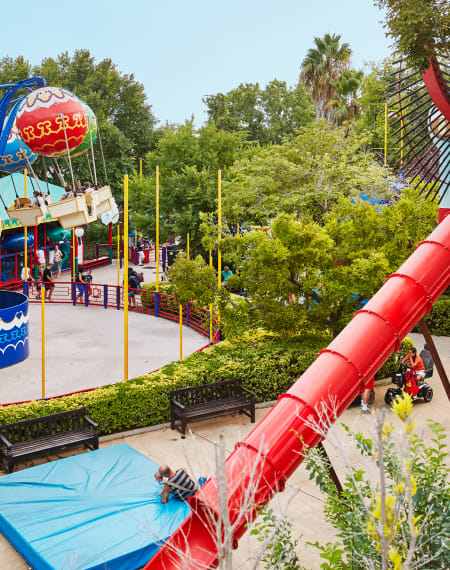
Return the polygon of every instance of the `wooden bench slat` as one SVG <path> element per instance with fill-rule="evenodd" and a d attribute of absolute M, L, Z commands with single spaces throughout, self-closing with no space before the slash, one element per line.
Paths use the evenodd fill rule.
<path fill-rule="evenodd" d="M 81 445 L 86 445 L 94 449 L 98 449 L 98 426 L 85 415 L 85 407 L 77 409 L 5 425 L 0 425 L 0 433 L 3 438 L 3 445 L 0 444 L 0 457 L 8 472 L 12 472 L 16 462 L 41 454 L 53 452 L 70 446 Z"/>
<path fill-rule="evenodd" d="M 247 414 L 253 423 L 255 419 L 255 400 L 253 392 L 243 387 L 240 378 L 178 389 L 170 391 L 171 413 L 171 429 L 179 429 L 184 437 L 188 420 L 203 419 L 237 411 Z M 177 425 L 179 420 L 181 425 Z"/>

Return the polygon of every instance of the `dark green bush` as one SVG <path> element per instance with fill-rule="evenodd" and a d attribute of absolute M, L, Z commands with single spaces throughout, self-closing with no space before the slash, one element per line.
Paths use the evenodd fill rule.
<path fill-rule="evenodd" d="M 91 391 L 43 401 L 0 407 L 0 424 L 4 424 L 72 409 L 84 405 L 89 416 L 98 423 L 101 434 L 109 434 L 169 421 L 169 389 L 239 377 L 243 379 L 245 385 L 254 391 L 258 402 L 273 400 L 288 389 L 316 358 L 318 351 L 327 345 L 330 339 L 323 336 L 311 335 L 285 340 L 263 330 L 256 330 L 247 333 L 238 338 L 224 341 L 201 352 L 195 353 L 179 361 L 171 363 L 154 373 L 112 385 L 107 385 Z M 392 356 L 380 371 L 388 377 L 395 367 Z M 407 351 L 405 343 L 400 353 Z"/>
<path fill-rule="evenodd" d="M 430 313 L 424 318 L 432 334 L 442 336 L 450 336 L 450 296 L 442 296 L 436 300 Z"/>

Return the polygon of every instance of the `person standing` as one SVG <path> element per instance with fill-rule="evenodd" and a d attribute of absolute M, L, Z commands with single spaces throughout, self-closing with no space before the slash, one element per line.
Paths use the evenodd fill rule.
<path fill-rule="evenodd" d="M 41 281 L 44 271 L 46 262 L 46 258 L 44 250 L 41 246 L 37 251 L 36 254 L 38 270 L 38 277 Z"/>
<path fill-rule="evenodd" d="M 76 282 L 77 292 L 76 302 L 80 301 L 81 303 L 83 300 L 83 294 L 85 289 L 85 285 L 86 281 L 85 280 L 81 269 L 79 268 L 78 270 Z"/>
<path fill-rule="evenodd" d="M 233 275 L 233 273 L 229 268 L 228 266 L 224 266 L 223 270 L 221 271 L 222 279 L 222 286 L 226 286 L 226 281 L 227 281 L 229 277 Z"/>
<path fill-rule="evenodd" d="M 51 297 L 55 286 L 53 282 L 52 273 L 51 269 L 53 265 L 49 263 L 45 269 L 43 273 L 43 279 L 45 290 L 46 299 L 51 302 Z"/>
<path fill-rule="evenodd" d="M 60 249 L 58 244 L 55 245 L 54 256 L 54 262 L 57 272 L 56 278 L 59 279 L 61 275 L 61 266 L 63 255 L 61 250 Z"/>
<path fill-rule="evenodd" d="M 370 393 L 374 388 L 374 376 L 372 376 L 364 382 L 363 386 L 363 390 L 361 396 L 361 411 L 364 413 L 370 413 L 369 403 Z"/>

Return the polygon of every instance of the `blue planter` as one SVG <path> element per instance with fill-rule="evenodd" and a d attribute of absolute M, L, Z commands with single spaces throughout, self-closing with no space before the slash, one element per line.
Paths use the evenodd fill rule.
<path fill-rule="evenodd" d="M 29 353 L 28 324 L 28 298 L 21 293 L 10 291 L 0 291 L 0 369 L 18 363 L 28 357 Z"/>

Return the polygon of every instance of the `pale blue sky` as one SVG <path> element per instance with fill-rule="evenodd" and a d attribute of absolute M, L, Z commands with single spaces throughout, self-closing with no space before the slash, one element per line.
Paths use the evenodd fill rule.
<path fill-rule="evenodd" d="M 300 64 L 308 49 L 313 46 L 313 37 L 336 32 L 353 48 L 353 65 L 358 68 L 368 61 L 380 61 L 391 53 L 381 22 L 382 15 L 371 0 L 221 0 L 131 0 L 119 2 L 115 0 L 90 0 L 38 2 L 24 0 L 2 7 L 2 23 L 0 35 L 1 57 L 22 55 L 35 66 L 45 57 L 54 57 L 64 50 L 89 49 L 97 61 L 109 57 L 122 73 L 134 73 L 137 80 L 143 83 L 154 114 L 162 122 L 183 122 L 194 113 L 197 126 L 207 119 L 202 97 L 207 94 L 226 92 L 245 82 L 265 84 L 275 78 L 293 85 L 297 82 Z"/>

